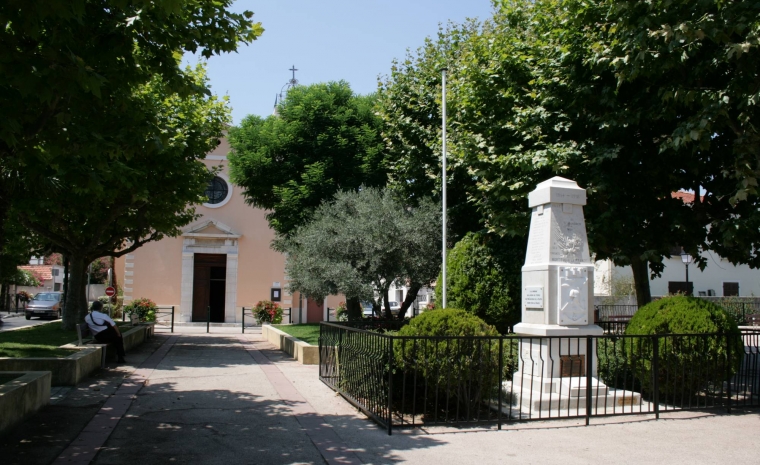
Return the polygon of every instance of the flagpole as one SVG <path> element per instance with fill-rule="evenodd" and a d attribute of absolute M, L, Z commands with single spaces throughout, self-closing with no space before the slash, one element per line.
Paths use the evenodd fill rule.
<path fill-rule="evenodd" d="M 443 67 L 442 72 L 442 282 L 442 308 L 447 308 L 447 175 L 446 129 L 446 122 L 447 118 L 446 111 L 446 75 L 447 69 Z"/>

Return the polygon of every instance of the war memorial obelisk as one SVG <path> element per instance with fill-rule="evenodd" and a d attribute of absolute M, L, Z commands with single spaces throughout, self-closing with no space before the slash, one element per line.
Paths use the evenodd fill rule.
<path fill-rule="evenodd" d="M 603 329 L 594 324 L 593 304 L 594 286 L 594 266 L 590 259 L 583 208 L 586 203 L 586 192 L 573 181 L 559 177 L 555 177 L 539 184 L 528 198 L 531 210 L 531 219 L 525 264 L 522 268 L 522 297 L 521 322 L 514 327 L 514 332 L 520 336 L 518 371 L 513 375 L 512 388 L 520 397 L 523 409 L 537 410 L 572 409 L 585 404 L 587 383 L 586 374 L 590 366 L 593 403 L 605 407 L 612 392 L 597 378 L 597 364 L 596 343 L 592 344 L 591 354 L 587 354 L 588 336 L 601 336 Z M 637 394 L 619 391 L 614 393 L 613 403 L 629 404 L 641 400 Z"/>

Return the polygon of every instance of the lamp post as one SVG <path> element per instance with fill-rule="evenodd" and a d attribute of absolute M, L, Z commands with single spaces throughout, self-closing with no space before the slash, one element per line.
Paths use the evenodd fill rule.
<path fill-rule="evenodd" d="M 682 262 L 685 264 L 686 289 L 686 295 L 692 295 L 689 291 L 689 280 L 688 267 L 689 265 L 692 261 L 692 256 L 686 252 L 682 252 L 681 257 Z"/>

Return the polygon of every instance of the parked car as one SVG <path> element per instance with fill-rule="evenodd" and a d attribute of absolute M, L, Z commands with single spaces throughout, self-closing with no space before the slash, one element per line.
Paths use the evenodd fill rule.
<path fill-rule="evenodd" d="M 362 302 L 363 316 L 366 318 L 370 318 L 377 315 L 374 315 L 373 307 L 373 303 L 371 302 Z"/>
<path fill-rule="evenodd" d="M 28 321 L 32 316 L 39 317 L 46 317 L 61 318 L 61 306 L 62 292 L 39 292 L 27 305 L 25 311 L 25 317 Z"/>
<path fill-rule="evenodd" d="M 394 301 L 389 301 L 390 308 L 391 312 L 393 315 L 397 315 L 399 313 L 401 306 L 398 302 Z"/>

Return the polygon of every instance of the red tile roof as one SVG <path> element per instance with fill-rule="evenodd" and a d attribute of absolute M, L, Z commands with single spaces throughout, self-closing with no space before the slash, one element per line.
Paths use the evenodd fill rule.
<path fill-rule="evenodd" d="M 23 270 L 32 271 L 36 271 L 41 276 L 43 281 L 52 280 L 53 276 L 52 275 L 52 271 L 53 265 L 25 265 L 17 267 Z"/>
<path fill-rule="evenodd" d="M 693 193 L 678 191 L 679 192 L 674 192 L 670 195 L 674 198 L 681 199 L 684 203 L 688 204 L 694 202 L 695 196 Z M 700 196 L 700 201 L 704 201 L 704 196 Z"/>

